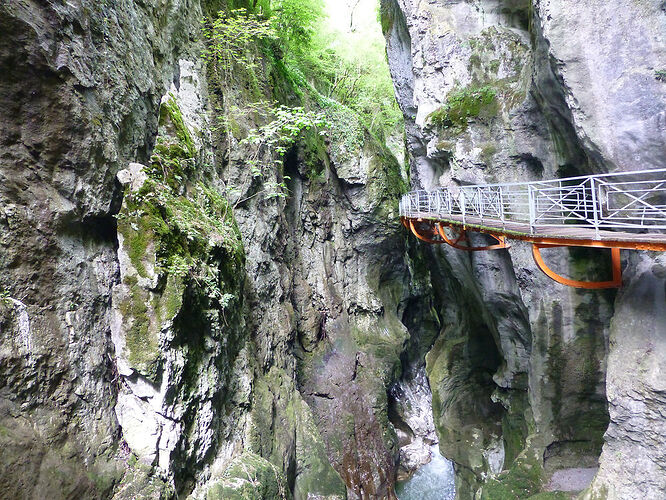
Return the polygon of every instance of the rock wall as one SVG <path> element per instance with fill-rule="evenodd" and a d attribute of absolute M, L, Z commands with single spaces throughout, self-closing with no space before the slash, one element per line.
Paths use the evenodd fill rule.
<path fill-rule="evenodd" d="M 416 2 L 408 0 L 383 0 L 381 6 L 382 23 L 397 97 L 405 115 L 412 187 L 429 189 L 439 185 L 543 179 L 588 173 L 664 168 L 666 145 L 664 118 L 666 89 L 659 69 L 664 67 L 666 13 L 660 1 L 626 4 L 602 2 L 583 5 L 564 1 L 484 1 Z M 635 481 L 635 470 L 620 467 L 618 454 L 644 457 L 643 468 L 653 471 L 662 466 L 652 439 L 663 434 L 649 416 L 663 407 L 652 375 L 658 363 L 640 372 L 618 360 L 645 355 L 648 344 L 656 348 L 663 301 L 648 291 L 659 274 L 660 264 L 650 254 L 634 252 L 625 259 L 625 287 L 622 293 L 577 291 L 552 283 L 534 268 L 527 245 L 516 242 L 509 251 L 463 255 L 435 249 L 439 266 L 450 269 L 448 278 L 466 291 L 438 304 L 443 318 L 457 310 L 456 325 L 443 328 L 426 360 L 441 451 L 456 462 L 458 497 L 495 498 L 512 491 L 522 499 L 538 492 L 556 469 L 596 466 L 603 442 L 599 472 L 588 494 L 611 498 L 657 497 L 665 491 L 662 481 Z M 589 251 L 553 249 L 548 256 L 554 267 L 584 280 L 603 275 L 605 263 Z M 636 329 L 630 325 L 641 317 L 656 324 L 638 328 L 654 340 L 634 340 Z M 631 291 L 637 286 L 651 298 L 638 304 Z M 465 325 L 461 319 L 471 307 L 475 312 Z M 640 438 L 623 425 L 631 421 Z"/>
<path fill-rule="evenodd" d="M 6 3 L 0 9 L 0 64 L 4 70 L 0 83 L 2 155 L 0 289 L 0 388 L 1 496 L 16 498 L 237 498 L 392 498 L 399 444 L 388 415 L 389 389 L 402 372 L 402 355 L 411 330 L 433 336 L 433 328 L 417 322 L 430 291 L 420 276 L 419 254 L 408 248 L 397 218 L 397 200 L 406 187 L 403 170 L 387 148 L 370 135 L 356 114 L 338 105 L 323 110 L 332 125 L 327 138 L 311 132 L 274 168 L 276 157 L 240 141 L 249 131 L 266 123 L 261 115 L 237 111 L 275 100 L 292 107 L 304 104 L 277 55 L 255 46 L 251 73 L 240 64 L 221 82 L 219 69 L 202 59 L 201 17 L 226 7 L 226 2 L 166 1 L 154 5 L 127 1 Z M 288 182 L 290 197 L 265 195 L 281 182 Z M 248 158 L 255 154 L 265 176 L 254 176 Z"/>
<path fill-rule="evenodd" d="M 178 56 L 186 49 L 202 15 L 198 4 L 186 1 L 149 4 L 126 1 L 88 3 L 51 1 L 47 2 L 4 2 L 0 9 L 0 65 L 3 69 L 0 84 L 0 141 L 2 145 L 0 203 L 2 231 L 0 282 L 11 301 L 3 301 L 1 381 L 2 469 L 0 489 L 7 498 L 94 498 L 107 495 L 122 472 L 114 458 L 120 437 L 114 410 L 118 382 L 110 333 L 112 287 L 118 278 L 115 214 L 122 198 L 115 174 L 131 161 L 146 161 L 155 138 L 159 101 L 173 76 Z"/>

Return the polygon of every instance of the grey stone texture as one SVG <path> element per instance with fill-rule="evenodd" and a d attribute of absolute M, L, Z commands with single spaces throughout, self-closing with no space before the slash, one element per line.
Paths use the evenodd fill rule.
<path fill-rule="evenodd" d="M 405 187 L 399 163 L 348 111 L 334 118 L 345 131 L 327 141 L 313 133 L 286 158 L 284 169 L 267 169 L 264 185 L 291 177 L 289 199 L 260 197 L 261 186 L 248 175 L 248 147 L 212 128 L 206 118 L 217 105 L 242 107 L 257 98 L 301 104 L 277 86 L 268 60 L 261 60 L 260 96 L 245 94 L 249 76 L 238 67 L 231 87 L 209 82 L 201 58 L 200 20 L 225 2 L 168 1 L 153 3 L 124 1 L 54 2 L 5 2 L 0 9 L 1 106 L 0 215 L 1 232 L 0 377 L 0 488 L 8 498 L 214 498 L 245 494 L 284 498 L 345 498 L 392 497 L 398 446 L 388 415 L 388 390 L 401 371 L 400 355 L 409 332 L 400 319 L 410 300 L 410 271 L 403 232 L 397 219 L 397 198 Z M 225 185 L 235 185 L 237 197 L 231 196 L 235 218 L 217 214 L 230 234 L 222 234 L 201 203 L 200 181 L 212 191 L 204 197 L 211 203 L 227 193 Z M 187 157 L 176 188 L 154 179 L 176 180 L 172 171 L 155 172 L 151 153 L 165 155 L 173 145 Z M 170 248 L 166 227 L 177 240 L 188 227 L 197 252 L 195 266 L 183 271 L 183 247 Z M 242 131 L 264 124 L 249 117 L 234 117 Z M 242 250 L 228 252 L 238 230 Z M 197 277 L 186 284 L 182 272 Z M 273 166 L 268 154 L 259 160 Z"/>
<path fill-rule="evenodd" d="M 4 311 L 2 326 L 2 352 L 0 364 L 2 449 L 0 489 L 7 498 L 99 498 L 108 495 L 123 471 L 115 457 L 121 437 L 114 411 L 118 381 L 110 335 L 112 285 L 119 280 L 114 215 L 122 198 L 115 174 L 131 161 L 145 161 L 156 132 L 159 100 L 172 77 L 177 58 L 197 29 L 202 10 L 192 1 L 149 3 L 127 1 L 109 2 L 11 1 L 0 5 L 0 109 L 0 157 L 0 284 L 21 305 Z"/>

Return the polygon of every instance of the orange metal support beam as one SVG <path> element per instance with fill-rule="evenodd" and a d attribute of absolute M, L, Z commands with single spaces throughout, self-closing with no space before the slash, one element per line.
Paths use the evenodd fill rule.
<path fill-rule="evenodd" d="M 476 231 L 491 235 L 497 240 L 499 244 L 482 247 L 470 247 L 466 245 L 461 245 L 460 242 L 466 240 L 467 227 L 460 224 L 437 222 L 429 220 L 401 218 L 404 225 L 420 240 L 433 244 L 441 244 L 446 243 L 455 248 L 468 251 L 496 250 L 510 247 L 506 244 L 506 237 L 532 242 L 534 260 L 539 269 L 552 279 L 561 284 L 573 287 L 587 289 L 603 289 L 620 287 L 622 283 L 621 256 L 621 249 L 638 249 L 643 250 L 666 251 L 666 244 L 659 243 L 577 239 L 552 237 L 523 234 L 502 234 L 502 230 L 494 231 L 486 229 L 472 228 Z M 613 278 L 609 281 L 594 282 L 574 280 L 561 276 L 547 266 L 540 252 L 540 248 L 565 247 L 572 246 L 596 248 L 607 248 L 611 249 Z M 457 237 L 454 241 L 446 235 L 445 225 L 460 231 Z M 423 233 L 423 228 L 419 231 L 416 226 L 415 222 L 429 225 L 428 235 Z"/>
<path fill-rule="evenodd" d="M 441 244 L 445 242 L 442 240 L 436 240 L 427 236 L 423 235 L 418 232 L 412 219 L 409 220 L 409 225 L 412 232 L 417 238 L 428 243 L 435 244 Z"/>
<path fill-rule="evenodd" d="M 611 248 L 612 260 L 612 267 L 613 277 L 612 281 L 594 282 L 573 280 L 560 276 L 547 266 L 540 252 L 540 248 L 549 248 L 565 246 L 568 245 L 559 245 L 534 243 L 532 247 L 534 260 L 539 269 L 556 282 L 569 286 L 577 288 L 590 289 L 598 289 L 617 288 L 622 285 L 622 277 L 620 248 Z"/>
<path fill-rule="evenodd" d="M 666 243 L 643 241 L 599 240 L 589 239 L 565 238 L 537 235 L 523 234 L 507 231 L 482 228 L 466 225 L 459 224 L 448 222 L 438 222 L 451 227 L 463 227 L 467 230 L 471 229 L 474 231 L 495 236 L 501 235 L 508 238 L 546 245 L 555 246 L 575 246 L 595 248 L 616 248 L 632 250 L 661 251 L 666 251 Z"/>
<path fill-rule="evenodd" d="M 487 233 L 497 240 L 499 244 L 481 247 L 472 247 L 465 245 L 460 245 L 459 241 L 463 240 L 468 241 L 466 235 L 466 229 L 461 229 L 457 239 L 453 240 L 449 239 L 445 231 L 443 223 L 437 223 L 436 227 L 439 234 L 445 242 L 454 248 L 467 251 L 475 251 L 496 250 L 509 248 L 510 246 L 506 244 L 506 238 L 502 235 L 496 235 L 491 233 Z"/>

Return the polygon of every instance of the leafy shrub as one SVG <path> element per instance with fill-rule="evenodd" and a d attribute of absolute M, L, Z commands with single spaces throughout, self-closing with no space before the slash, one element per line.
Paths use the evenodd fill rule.
<path fill-rule="evenodd" d="M 251 55 L 252 44 L 258 40 L 269 38 L 276 38 L 277 34 L 270 20 L 263 19 L 245 9 L 236 9 L 228 12 L 220 11 L 215 19 L 204 18 L 202 30 L 204 38 L 208 41 L 204 55 L 207 60 L 211 60 L 217 63 L 227 77 L 231 71 L 234 63 L 239 64 L 247 69 L 252 69 L 255 65 Z"/>
<path fill-rule="evenodd" d="M 9 291 L 5 289 L 0 287 L 0 304 L 8 305 L 12 305 L 13 303 L 11 295 Z"/>
<path fill-rule="evenodd" d="M 279 37 L 285 50 L 301 53 L 310 46 L 319 24 L 324 15 L 323 4 L 320 0 L 274 0 L 270 2 L 270 10 L 273 15 L 271 22 Z"/>
<path fill-rule="evenodd" d="M 266 151 L 272 154 L 274 158 L 274 163 L 281 164 L 286 153 L 299 139 L 304 131 L 314 128 L 321 136 L 326 134 L 325 127 L 329 126 L 324 113 L 320 112 L 307 111 L 302 107 L 295 107 L 279 106 L 273 110 L 275 119 L 258 129 L 253 129 L 240 143 L 253 146 L 250 155 L 246 160 L 249 166 L 252 177 L 257 178 L 262 177 L 264 173 L 259 158 L 262 151 Z M 264 184 L 264 198 L 286 197 L 288 192 L 284 181 L 279 183 L 268 181 Z M 290 180 L 285 175 L 284 180 Z"/>

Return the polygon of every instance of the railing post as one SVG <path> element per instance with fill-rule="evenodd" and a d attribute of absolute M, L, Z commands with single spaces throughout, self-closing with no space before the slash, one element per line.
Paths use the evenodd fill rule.
<path fill-rule="evenodd" d="M 483 218 L 484 207 L 482 195 L 481 187 L 477 188 L 478 209 L 482 225 L 484 216 Z"/>
<path fill-rule="evenodd" d="M 528 196 L 529 214 L 530 234 L 534 234 L 536 216 L 536 212 L 535 201 L 532 186 L 528 183 Z"/>
<path fill-rule="evenodd" d="M 593 212 L 593 216 L 595 231 L 595 238 L 598 239 L 600 238 L 599 231 L 599 208 L 597 205 L 597 198 L 595 184 L 595 178 L 591 176 L 590 181 L 590 188 L 592 192 Z"/>
<path fill-rule="evenodd" d="M 461 208 L 462 219 L 463 225 L 465 225 L 466 219 L 466 202 L 465 195 L 463 189 L 461 189 L 459 195 L 459 204 Z"/>
<path fill-rule="evenodd" d="M 558 185 L 559 188 L 557 197 L 559 200 L 563 200 L 563 187 L 562 182 L 563 181 L 559 180 Z M 565 224 L 567 219 L 567 215 L 565 211 L 561 211 L 561 215 L 562 221 L 561 219 L 562 224 Z"/>
<path fill-rule="evenodd" d="M 499 212 L 500 218 L 502 222 L 502 227 L 505 227 L 505 215 L 504 210 L 503 191 L 502 186 L 499 186 L 498 200 L 499 206 Z"/>

